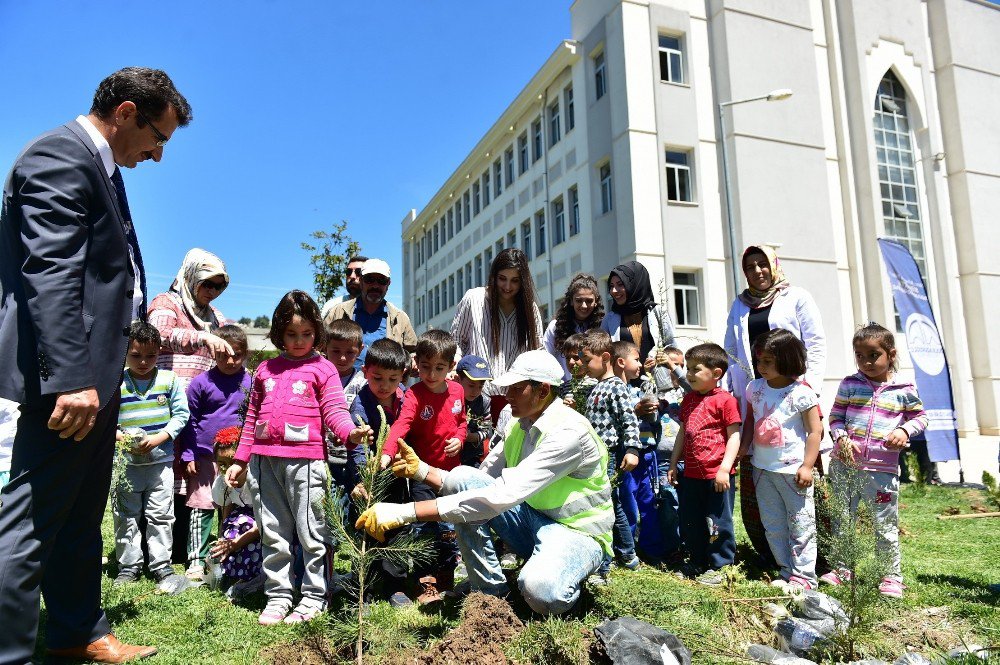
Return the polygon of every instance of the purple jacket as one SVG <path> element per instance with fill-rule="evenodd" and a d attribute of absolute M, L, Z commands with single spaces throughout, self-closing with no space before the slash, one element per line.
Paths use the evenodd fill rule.
<path fill-rule="evenodd" d="M 187 389 L 188 402 L 191 413 L 189 423 L 178 438 L 181 460 L 187 462 L 200 458 L 214 459 L 214 440 L 217 432 L 222 428 L 238 425 L 238 413 L 240 406 L 249 394 L 251 386 L 251 374 L 245 370 L 233 375 L 224 375 L 216 366 L 192 379 Z"/>

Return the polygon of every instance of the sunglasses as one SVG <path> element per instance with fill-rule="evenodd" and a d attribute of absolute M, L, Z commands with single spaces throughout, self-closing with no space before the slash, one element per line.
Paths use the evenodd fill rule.
<path fill-rule="evenodd" d="M 387 286 L 389 283 L 389 279 L 383 276 L 379 275 L 367 275 L 362 277 L 363 282 L 368 283 L 373 283 L 382 286 Z"/>
<path fill-rule="evenodd" d="M 221 291 L 225 289 L 227 285 L 225 282 L 220 282 L 210 281 L 206 280 L 201 283 L 202 286 L 216 291 Z"/>
<path fill-rule="evenodd" d="M 362 270 L 361 268 L 347 268 L 345 271 L 346 275 L 349 276 L 354 275 L 361 276 Z"/>
<path fill-rule="evenodd" d="M 162 147 L 169 141 L 168 137 L 158 130 L 148 118 L 139 110 L 138 106 L 136 106 L 136 113 L 143 122 L 149 126 L 157 139 L 156 146 L 158 147 Z"/>

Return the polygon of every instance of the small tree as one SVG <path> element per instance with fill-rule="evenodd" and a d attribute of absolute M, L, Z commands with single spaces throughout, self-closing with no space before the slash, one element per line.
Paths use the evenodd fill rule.
<path fill-rule="evenodd" d="M 301 249 L 311 253 L 310 262 L 313 271 L 315 292 L 320 305 L 332 298 L 345 282 L 345 271 L 349 258 L 360 253 L 360 245 L 347 234 L 347 221 L 334 223 L 331 231 L 316 230 L 309 235 L 315 241 L 316 245 L 305 242 L 301 243 Z"/>
<path fill-rule="evenodd" d="M 270 319 L 265 315 L 261 315 L 256 317 L 253 321 L 253 327 L 258 328 L 270 328 Z"/>
<path fill-rule="evenodd" d="M 401 567 L 432 561 L 434 554 L 433 541 L 426 537 L 421 537 L 408 530 L 387 539 L 386 543 L 380 543 L 367 535 L 365 531 L 358 531 L 341 508 L 344 489 L 339 487 L 334 493 L 329 487 L 323 498 L 323 505 L 326 522 L 337 541 L 341 544 L 341 551 L 345 550 L 356 578 L 347 585 L 348 592 L 357 600 L 355 649 L 357 665 L 363 664 L 364 632 L 364 600 L 366 592 L 374 583 L 376 575 L 370 568 L 379 558 Z M 380 452 L 389 432 L 385 414 L 379 405 L 377 409 L 382 423 L 375 442 L 374 451 L 365 465 L 360 468 L 360 484 L 363 490 L 351 498 L 359 515 L 386 497 L 395 478 L 390 470 L 380 470 Z"/>
<path fill-rule="evenodd" d="M 241 326 L 247 327 L 252 325 L 253 321 L 250 317 L 244 316 L 239 319 L 238 322 Z"/>

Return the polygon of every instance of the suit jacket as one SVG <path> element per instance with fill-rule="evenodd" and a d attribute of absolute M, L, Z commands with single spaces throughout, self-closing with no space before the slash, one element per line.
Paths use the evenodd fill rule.
<path fill-rule="evenodd" d="M 401 344 L 407 352 L 413 353 L 416 348 L 417 338 L 409 318 L 407 314 L 385 300 L 387 318 L 386 327 L 386 338 L 393 340 Z M 324 322 L 327 326 L 334 321 L 340 319 L 354 320 L 355 307 L 357 300 L 352 298 L 335 304 L 325 316 Z"/>
<path fill-rule="evenodd" d="M 28 404 L 44 396 L 96 385 L 102 409 L 119 386 L 127 347 L 135 277 L 128 253 L 128 241 L 115 189 L 91 139 L 79 124 L 72 121 L 33 140 L 18 157 L 4 185 L 0 228 L 0 396 Z"/>

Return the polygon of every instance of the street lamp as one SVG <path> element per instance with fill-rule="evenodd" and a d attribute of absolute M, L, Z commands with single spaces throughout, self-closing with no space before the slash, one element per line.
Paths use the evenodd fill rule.
<path fill-rule="evenodd" d="M 732 207 L 732 200 L 726 136 L 725 113 L 726 107 L 757 101 L 779 101 L 787 99 L 792 96 L 793 90 L 784 88 L 774 90 L 765 95 L 719 103 L 718 108 L 722 145 L 722 155 L 728 231 L 732 264 L 732 274 L 735 294 L 739 294 L 739 286 L 742 268 L 739 264 L 737 251 L 735 225 Z"/>

